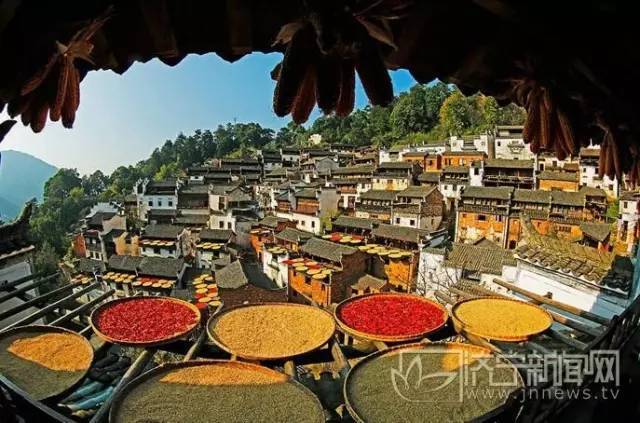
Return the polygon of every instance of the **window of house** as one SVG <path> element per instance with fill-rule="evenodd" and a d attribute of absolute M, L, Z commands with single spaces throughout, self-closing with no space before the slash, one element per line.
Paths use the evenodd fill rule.
<path fill-rule="evenodd" d="M 154 253 L 156 254 L 160 254 L 160 248 L 158 247 L 154 247 L 153 250 Z"/>
<path fill-rule="evenodd" d="M 609 186 L 609 190 L 612 191 L 614 187 L 613 186 L 611 183 Z"/>
<path fill-rule="evenodd" d="M 395 223 L 398 224 L 400 224 L 400 218 L 398 217 L 395 218 Z"/>
<path fill-rule="evenodd" d="M 222 221 L 219 222 L 219 227 L 220 229 L 224 229 L 224 222 Z"/>
<path fill-rule="evenodd" d="M 479 168 L 475 167 L 477 168 L 474 168 L 473 173 L 475 175 L 479 175 Z"/>
<path fill-rule="evenodd" d="M 571 232 L 571 228 L 570 226 L 562 225 L 558 225 L 557 228 L 558 232 L 570 233 Z"/>
<path fill-rule="evenodd" d="M 148 206 L 151 207 L 153 206 L 153 200 L 149 200 L 148 202 Z"/>
<path fill-rule="evenodd" d="M 311 221 L 311 227 L 314 228 L 315 228 L 316 224 L 315 226 L 315 221 Z"/>
<path fill-rule="evenodd" d="M 481 221 L 486 221 L 487 219 L 485 215 L 478 215 L 478 220 Z"/>
<path fill-rule="evenodd" d="M 581 169 L 583 170 L 581 171 L 586 173 L 587 172 L 587 168 L 585 167 L 584 167 Z"/>
<path fill-rule="evenodd" d="M 231 222 L 227 222 L 227 228 L 230 229 L 232 228 L 232 224 Z"/>
<path fill-rule="evenodd" d="M 172 200 L 168 200 L 168 205 L 169 207 L 173 207 L 173 202 Z"/>
<path fill-rule="evenodd" d="M 410 219 L 410 226 L 415 226 L 415 221 L 414 219 Z"/>

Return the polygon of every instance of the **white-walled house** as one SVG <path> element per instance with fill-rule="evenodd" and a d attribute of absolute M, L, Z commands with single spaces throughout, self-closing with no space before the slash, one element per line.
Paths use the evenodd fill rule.
<path fill-rule="evenodd" d="M 500 277 L 510 281 L 514 281 L 516 265 L 512 252 L 488 243 L 480 243 L 476 245 L 454 243 L 451 249 L 426 247 L 421 250 L 417 286 L 423 295 L 431 296 L 434 291 L 448 287 L 464 280 L 470 280 L 486 287 L 495 277 Z"/>
<path fill-rule="evenodd" d="M 531 160 L 535 158 L 535 154 L 531 152 L 529 145 L 525 143 L 522 134 L 523 126 L 497 126 L 494 138 L 494 144 L 495 158 L 500 159 L 523 160 Z"/>
<path fill-rule="evenodd" d="M 481 135 L 464 136 L 460 137 L 455 135 L 450 137 L 449 142 L 451 152 L 476 151 L 484 152 L 487 156 L 492 157 L 493 149 L 492 140 L 486 133 Z"/>
<path fill-rule="evenodd" d="M 140 251 L 141 256 L 150 257 L 179 258 L 189 254 L 191 252 L 190 239 L 190 233 L 185 227 L 167 224 L 152 224 L 146 226 L 143 230 L 139 239 Z"/>
<path fill-rule="evenodd" d="M 585 186 L 603 189 L 609 197 L 618 198 L 619 194 L 619 182 L 617 178 L 611 179 L 605 174 L 601 179 L 599 175 L 599 163 L 600 145 L 595 145 L 588 148 L 582 148 L 580 151 L 579 172 L 580 176 L 579 182 L 581 186 Z"/>
<path fill-rule="evenodd" d="M 337 214 L 340 196 L 334 187 L 322 187 L 320 188 L 306 188 L 295 191 L 292 189 L 282 194 L 277 198 L 278 202 L 278 206 L 275 213 L 277 217 L 284 218 L 296 222 L 296 228 L 305 231 L 311 232 L 317 235 L 322 234 L 323 230 L 322 218 L 331 218 Z"/>
<path fill-rule="evenodd" d="M 617 257 L 612 253 L 599 251 L 593 248 L 542 236 L 535 236 L 526 243 L 517 248 L 514 255 L 517 261 L 517 272 L 514 284 L 523 289 L 607 318 L 621 314 L 635 298 L 637 291 L 633 285 L 633 277 L 634 269 L 628 257 Z"/>
<path fill-rule="evenodd" d="M 172 215 L 174 218 L 177 213 L 178 199 L 178 192 L 180 185 L 179 179 L 169 179 L 161 181 L 151 181 L 148 179 L 144 179 L 137 182 L 134 187 L 134 192 L 137 198 L 139 219 L 143 221 L 150 221 L 150 223 L 164 223 L 169 223 Z M 159 212 L 157 218 L 153 216 L 154 212 Z M 162 221 L 164 216 L 168 216 L 166 221 Z"/>
<path fill-rule="evenodd" d="M 627 253 L 631 253 L 634 246 L 639 238 L 640 228 L 638 225 L 638 221 L 640 216 L 640 193 L 636 192 L 623 192 L 620 197 L 617 230 L 617 241 L 626 244 Z"/>

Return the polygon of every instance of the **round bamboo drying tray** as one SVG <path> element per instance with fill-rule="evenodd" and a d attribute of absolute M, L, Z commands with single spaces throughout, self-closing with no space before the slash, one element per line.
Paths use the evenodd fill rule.
<path fill-rule="evenodd" d="M 77 338 L 78 342 L 90 357 L 89 363 L 92 363 L 94 358 L 94 351 L 91 345 L 87 339 L 75 332 L 61 327 L 41 325 L 30 325 L 15 327 L 0 333 L 0 342 L 10 337 L 22 334 L 26 336 L 30 334 L 54 334 L 61 333 L 71 335 Z M 52 389 L 45 394 L 32 397 L 39 401 L 47 399 L 52 399 L 63 398 L 77 388 L 90 370 L 91 365 L 82 371 L 77 371 L 75 377 L 70 377 L 68 381 L 61 378 L 55 378 L 60 383 L 58 387 Z M 34 372 L 28 376 L 37 382 L 42 376 L 37 375 L 38 371 L 49 371 L 44 366 L 34 365 Z M 26 392 L 30 393 L 27 387 L 15 384 Z"/>
<path fill-rule="evenodd" d="M 285 360 L 311 352 L 326 344 L 331 338 L 335 331 L 335 323 L 331 314 L 317 307 L 306 305 L 290 303 L 263 303 L 265 304 L 242 305 L 231 308 L 216 315 L 212 315 L 207 323 L 207 333 L 210 339 L 219 347 L 230 354 L 246 359 L 258 361 L 265 360 Z M 250 348 L 256 346 L 252 344 L 243 350 L 231 347 L 223 342 L 215 332 L 215 328 L 223 319 L 232 318 L 242 319 L 242 314 L 251 307 L 255 310 L 261 308 L 272 309 L 274 320 L 278 320 L 276 308 L 289 308 L 289 307 L 315 315 L 308 318 L 308 330 L 300 329 L 299 334 L 305 335 L 313 332 L 313 327 L 319 327 L 319 320 L 324 319 L 327 326 L 326 333 L 322 333 L 299 349 L 277 354 L 263 354 Z M 291 340 L 286 338 L 286 334 L 276 330 L 269 333 L 260 333 L 256 327 L 245 327 L 248 334 L 257 334 L 260 338 L 265 337 L 275 338 L 272 343 L 290 346 Z M 278 338 L 283 339 L 278 342 Z"/>
<path fill-rule="evenodd" d="M 438 303 L 423 297 L 411 294 L 382 292 L 383 293 L 373 293 L 365 294 L 349 298 L 343 301 L 336 306 L 334 310 L 334 317 L 340 330 L 346 334 L 358 339 L 369 341 L 378 341 L 396 343 L 414 341 L 424 338 L 428 335 L 435 332 L 443 327 L 446 323 L 448 319 L 448 314 L 446 309 Z M 382 335 L 363 332 L 351 327 L 340 318 L 340 312 L 346 305 L 354 301 L 369 297 L 382 297 L 385 296 L 407 297 L 418 300 L 435 307 L 442 311 L 442 322 L 438 325 L 423 332 L 411 335 L 397 336 Z"/>
<path fill-rule="evenodd" d="M 307 387 L 275 370 L 256 364 L 238 361 L 218 360 L 199 360 L 176 363 L 163 364 L 142 374 L 128 383 L 125 387 L 114 395 L 109 417 L 109 423 L 123 423 L 130 420 L 125 413 L 128 396 L 137 388 L 147 384 L 151 385 L 159 382 L 160 379 L 174 372 L 184 369 L 201 366 L 214 366 L 206 370 L 207 375 L 215 375 L 216 370 L 215 366 L 229 366 L 241 370 L 246 370 L 249 377 L 253 372 L 258 380 L 265 380 L 272 386 L 279 383 L 290 384 L 296 391 L 295 395 L 301 395 L 293 403 L 297 406 L 304 406 L 303 414 L 309 417 L 308 421 L 316 423 L 325 423 L 323 407 L 318 398 Z M 252 387 L 256 385 L 251 383 L 245 384 L 239 383 L 234 388 L 237 392 L 237 401 L 243 403 L 250 393 L 243 391 L 242 386 Z M 266 389 L 259 398 L 254 398 L 258 404 L 263 403 L 265 407 L 270 407 L 270 402 L 278 402 L 282 398 L 271 398 L 272 401 L 262 401 L 262 396 L 268 396 L 270 391 Z M 223 404 L 216 406 L 216 401 L 220 401 L 226 396 L 211 394 L 209 402 L 216 411 L 223 408 Z M 203 404 L 193 402 L 190 395 L 186 395 L 184 406 L 188 408 L 199 409 Z M 167 421 L 176 420 L 175 410 L 171 404 L 166 404 Z M 206 421 L 226 421 L 223 419 L 232 419 L 232 416 L 217 416 L 212 414 L 204 417 Z M 300 415 L 300 409 L 288 416 L 281 416 L 284 421 L 296 421 L 295 415 Z M 242 414 L 242 409 L 239 409 L 234 421 L 243 421 Z M 225 386 L 222 384 L 210 384 L 211 390 Z M 188 384 L 188 391 L 199 385 Z M 178 388 L 183 384 L 174 382 Z M 156 405 L 162 407 L 162 403 Z"/>
<path fill-rule="evenodd" d="M 195 305 L 185 301 L 170 297 L 160 296 L 155 297 L 131 297 L 116 299 L 102 304 L 98 307 L 94 309 L 90 316 L 90 324 L 95 334 L 102 339 L 108 342 L 125 346 L 143 347 L 152 347 L 167 344 L 184 337 L 191 333 L 199 324 L 201 317 L 200 311 Z M 149 342 L 135 341 L 126 341 L 113 338 L 101 332 L 95 323 L 95 319 L 101 311 L 114 304 L 123 302 L 140 300 L 141 299 L 160 301 L 164 300 L 174 302 L 190 309 L 196 313 L 196 319 L 194 323 L 184 331 L 176 333 L 159 340 Z"/>
<path fill-rule="evenodd" d="M 466 333 L 490 340 L 510 342 L 518 342 L 525 341 L 549 329 L 553 323 L 553 319 L 549 312 L 539 306 L 514 299 L 494 296 L 488 297 L 474 298 L 463 300 L 458 302 L 452 307 L 451 312 L 454 329 L 459 333 L 463 334 Z M 520 317 L 523 313 L 535 313 L 536 317 L 539 321 L 538 328 L 518 333 L 514 333 L 507 335 L 475 328 L 473 322 L 466 322 L 461 319 L 459 315 L 459 308 L 464 304 L 470 304 L 482 301 L 495 301 L 495 311 L 497 315 L 504 316 L 504 309 L 500 308 L 499 302 L 517 303 L 523 310 L 519 313 Z M 488 319 L 495 321 L 492 317 Z"/>
<path fill-rule="evenodd" d="M 486 348 L 470 344 L 453 342 L 437 342 L 433 343 L 416 343 L 393 346 L 383 350 L 372 353 L 356 363 L 349 371 L 343 385 L 343 395 L 348 412 L 356 422 L 363 423 L 367 421 L 362 415 L 366 413 L 358 403 L 353 394 L 354 389 L 361 385 L 358 380 L 361 373 L 367 371 L 367 366 L 376 360 L 390 355 L 415 354 L 422 354 L 418 351 L 424 351 L 428 355 L 429 350 L 437 352 L 436 348 L 445 348 L 460 351 L 464 357 L 470 358 L 474 356 L 484 357 L 488 356 L 493 357 L 505 368 L 511 368 L 514 374 L 514 387 L 510 395 L 498 396 L 503 402 L 496 407 L 474 417 L 471 421 L 478 422 L 492 421 L 518 400 L 518 393 L 524 388 L 524 382 L 516 367 L 508 360 Z M 415 416 L 413 420 L 403 416 L 403 421 L 451 421 L 452 415 L 443 416 L 444 420 L 437 420 L 431 407 L 440 407 L 458 403 L 457 398 L 452 401 L 406 401 L 398 392 L 395 382 L 391 382 L 392 386 L 389 395 L 398 395 L 398 414 L 406 414 L 406 404 L 413 403 L 424 404 L 424 412 L 419 416 Z M 384 414 L 388 413 L 389 408 L 382 405 Z M 392 375 L 387 376 L 389 381 L 395 380 Z M 405 364 L 405 372 L 412 364 Z M 456 378 L 462 378 L 463 374 L 458 374 Z M 400 375 L 407 378 L 407 373 Z M 462 401 L 465 397 L 462 390 Z"/>

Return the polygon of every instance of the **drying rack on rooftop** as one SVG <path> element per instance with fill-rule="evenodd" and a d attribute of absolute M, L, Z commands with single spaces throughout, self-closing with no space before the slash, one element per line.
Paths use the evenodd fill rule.
<path fill-rule="evenodd" d="M 532 303 L 541 305 L 549 311 L 554 320 L 552 328 L 526 342 L 512 343 L 490 341 L 467 334 L 455 335 L 449 326 L 432 339 L 456 339 L 463 342 L 470 342 L 502 354 L 525 353 L 540 356 L 556 352 L 583 353 L 598 349 L 621 350 L 630 336 L 637 328 L 640 315 L 640 300 L 636 300 L 622 315 L 609 320 L 532 293 L 496 278 L 495 283 Z M 13 322 L 0 329 L 34 323 L 46 317 L 48 324 L 70 328 L 90 339 L 95 351 L 96 359 L 118 350 L 118 346 L 104 342 L 94 336 L 88 323 L 88 317 L 94 308 L 113 297 L 115 291 L 105 286 L 98 274 L 92 283 L 83 285 L 63 284 L 44 294 L 34 297 L 28 296 L 26 292 L 58 278 L 58 274 L 46 275 L 39 274 L 24 278 L 0 287 L 0 305 L 11 298 L 20 298 L 23 302 L 0 313 L 0 325 L 8 318 L 13 318 Z M 366 349 L 344 342 L 340 335 L 336 335 L 322 348 L 299 357 L 266 363 L 270 367 L 280 371 L 301 382 L 317 395 L 331 421 L 351 421 L 343 407 L 342 383 L 354 360 L 364 357 L 373 349 L 384 350 L 389 345 L 376 341 Z M 181 362 L 197 358 L 212 359 L 229 359 L 230 355 L 209 343 L 204 325 L 187 338 L 159 347 L 134 349 L 135 353 L 112 394 L 103 404 L 98 406 L 90 420 L 97 423 L 106 421 L 111 407 L 111 399 L 130 381 L 155 365 L 153 360 L 164 352 L 181 355 Z M 9 390 L 13 403 L 20 408 L 21 415 L 26 415 L 34 421 L 76 422 L 53 404 L 35 400 L 4 377 L 0 376 L 0 386 Z M 536 422 L 558 413 L 571 403 L 567 397 L 556 400 L 528 400 L 522 405 L 517 403 L 513 407 L 523 407 L 519 414 L 519 421 Z M 495 296 L 496 292 L 488 290 L 471 281 L 462 281 L 436 293 L 436 297 L 443 303 L 452 304 L 460 300 L 484 296 Z M 516 411 L 511 407 L 504 412 L 512 414 Z M 549 388 L 545 383 L 534 388 Z M 590 384 L 591 380 L 585 377 L 584 384 Z M 337 413 L 336 409 L 343 411 L 343 417 Z"/>
<path fill-rule="evenodd" d="M 540 357 L 548 370 L 556 364 L 546 360 L 554 360 L 554 354 L 561 352 L 567 354 L 587 354 L 598 351 L 617 351 L 620 355 L 627 342 L 637 330 L 640 318 L 640 296 L 622 314 L 609 319 L 534 293 L 495 277 L 492 282 L 507 291 L 510 295 L 497 293 L 480 285 L 476 282 L 464 279 L 436 291 L 434 296 L 444 304 L 452 306 L 462 300 L 485 297 L 517 298 L 532 304 L 538 305 L 547 310 L 553 319 L 553 325 L 546 331 L 523 342 L 505 342 L 485 339 L 465 332 L 464 337 L 471 343 L 488 348 L 497 353 L 505 354 L 517 363 L 524 356 Z M 524 421 L 543 421 L 560 412 L 572 403 L 570 397 L 558 398 L 550 395 L 546 400 L 543 396 L 525 402 L 522 414 Z M 575 386 L 582 388 L 591 386 L 595 383 L 594 374 L 581 373 L 581 383 Z M 530 389 L 543 390 L 557 389 L 550 377 L 548 381 L 541 381 L 535 386 L 529 386 Z M 563 384 L 562 389 L 569 389 L 573 386 Z"/>
<path fill-rule="evenodd" d="M 69 328 L 89 339 L 95 351 L 96 361 L 115 351 L 121 351 L 118 346 L 104 341 L 93 334 L 89 319 L 92 310 L 114 297 L 115 291 L 104 283 L 100 275 L 96 275 L 92 283 L 83 285 L 64 283 L 47 293 L 37 296 L 30 296 L 25 293 L 59 277 L 58 273 L 50 275 L 34 275 L 0 286 L 0 305 L 11 298 L 19 298 L 23 302 L 0 313 L 0 332 L 19 326 L 32 324 L 46 318 L 46 324 Z M 277 360 L 266 364 L 305 384 L 319 397 L 328 414 L 334 419 L 340 417 L 330 410 L 340 405 L 341 393 L 339 382 L 349 368 L 348 360 L 336 337 L 332 337 L 326 347 L 293 359 Z M 105 402 L 97 406 L 93 415 L 79 420 L 95 423 L 107 421 L 113 398 L 130 381 L 155 366 L 154 359 L 160 351 L 181 355 L 183 363 L 196 358 L 215 359 L 236 359 L 215 346 L 207 339 L 206 318 L 202 325 L 187 338 L 163 346 L 135 349 L 135 356 L 115 386 L 114 390 Z M 48 400 L 38 401 L 0 374 L 0 387 L 10 391 L 11 400 L 20 410 L 20 415 L 31 421 L 46 421 L 72 423 L 78 421 L 63 409 Z M 364 356 L 364 352 L 352 350 L 350 356 Z M 13 323 L 2 326 L 8 317 Z M 222 303 L 213 314 L 221 312 Z M 320 379 L 328 373 L 329 381 Z M 0 400 L 0 409 L 4 406 Z"/>

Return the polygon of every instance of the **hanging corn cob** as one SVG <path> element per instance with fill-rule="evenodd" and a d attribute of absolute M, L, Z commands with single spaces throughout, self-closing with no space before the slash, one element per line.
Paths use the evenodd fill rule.
<path fill-rule="evenodd" d="M 56 51 L 49 59 L 43 68 L 27 81 L 22 88 L 19 96 L 10 101 L 8 107 L 8 114 L 13 117 L 21 115 L 21 121 L 25 126 L 30 125 L 33 132 L 39 132 L 45 127 L 47 116 L 52 122 L 62 119 L 63 127 L 72 128 L 80 98 L 80 73 L 75 63 L 76 58 L 92 64 L 91 54 L 94 46 L 91 40 L 95 34 L 105 23 L 111 15 L 111 7 L 103 15 L 92 21 L 73 36 L 66 45 L 56 41 Z"/>
<path fill-rule="evenodd" d="M 395 49 L 388 20 L 400 18 L 412 1 L 375 0 L 358 2 L 359 10 L 352 10 L 347 7 L 336 15 L 335 10 L 318 1 L 306 1 L 307 13 L 304 19 L 282 26 L 274 44 L 287 44 L 283 61 L 270 74 L 277 81 L 274 97 L 274 112 L 282 117 L 290 113 L 295 123 L 302 123 L 307 120 L 315 104 L 326 114 L 335 113 L 340 116 L 347 116 L 354 109 L 355 89 L 355 75 L 357 71 L 368 97 L 373 105 L 388 105 L 393 99 L 392 83 L 380 52 L 379 41 Z"/>

